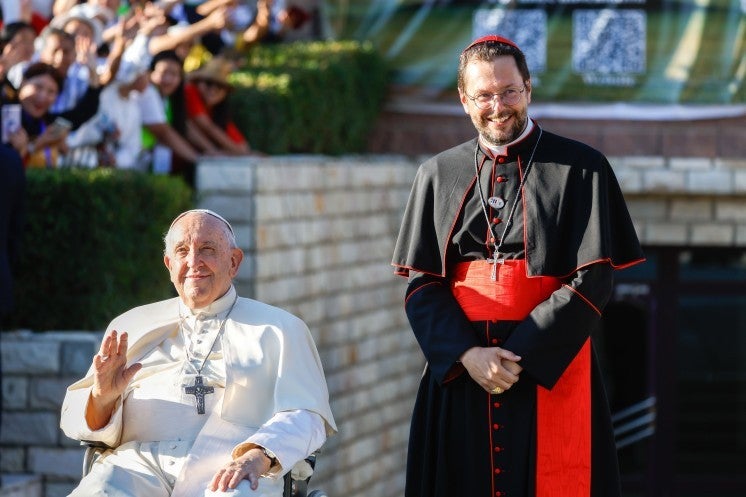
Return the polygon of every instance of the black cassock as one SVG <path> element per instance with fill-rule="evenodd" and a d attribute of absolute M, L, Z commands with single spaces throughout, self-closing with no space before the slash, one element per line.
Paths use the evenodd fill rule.
<path fill-rule="evenodd" d="M 476 139 L 443 152 L 420 166 L 409 198 L 392 262 L 398 274 L 410 277 L 405 306 L 410 323 L 428 363 L 421 382 L 412 419 L 407 467 L 406 497 L 545 497 L 616 497 L 620 495 L 617 461 L 606 397 L 589 338 L 611 293 L 613 271 L 645 260 L 619 187 L 605 156 L 586 145 L 546 132 L 535 125 L 530 134 L 496 158 L 479 148 Z M 559 287 L 532 309 L 527 317 L 516 320 L 470 321 L 453 293 L 452 282 L 456 265 L 471 261 L 483 261 L 493 255 L 486 242 L 494 233 L 504 258 L 525 263 L 526 277 L 550 277 Z M 522 356 L 520 380 L 503 395 L 490 395 L 471 379 L 457 359 L 472 346 L 499 346 Z M 566 387 L 557 384 L 581 352 L 588 354 L 588 438 L 585 444 L 567 446 L 548 429 L 555 421 L 571 429 L 584 412 L 565 402 L 556 404 L 536 400 Z M 585 464 L 586 485 L 575 483 Z M 476 191 L 476 164 L 482 196 Z M 557 460 L 554 454 L 563 452 L 566 460 Z"/>

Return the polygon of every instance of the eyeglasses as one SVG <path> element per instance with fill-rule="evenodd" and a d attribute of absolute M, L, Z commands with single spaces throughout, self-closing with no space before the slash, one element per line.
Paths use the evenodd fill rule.
<path fill-rule="evenodd" d="M 484 110 L 488 109 L 494 106 L 496 98 L 504 105 L 516 105 L 520 100 L 522 95 L 526 89 L 524 84 L 520 89 L 516 88 L 510 88 L 498 93 L 482 93 L 475 96 L 470 96 L 466 94 L 467 98 L 473 101 L 477 108 Z"/>

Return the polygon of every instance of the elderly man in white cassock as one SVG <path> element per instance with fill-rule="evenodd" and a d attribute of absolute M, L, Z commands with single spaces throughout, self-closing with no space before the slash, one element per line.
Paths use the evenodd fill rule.
<path fill-rule="evenodd" d="M 202 497 L 222 495 L 280 497 L 284 488 L 281 476 L 321 446 L 336 429 L 328 401 L 328 392 L 319 356 L 307 327 L 300 319 L 280 309 L 237 295 L 232 283 L 243 257 L 230 224 L 215 212 L 200 209 L 183 212 L 173 222 L 165 238 L 164 261 L 179 297 L 131 309 L 110 323 L 87 376 L 69 387 L 62 408 L 61 429 L 73 439 L 102 442 L 113 448 L 103 453 L 70 496 L 78 497 L 105 496 L 114 497 Z"/>

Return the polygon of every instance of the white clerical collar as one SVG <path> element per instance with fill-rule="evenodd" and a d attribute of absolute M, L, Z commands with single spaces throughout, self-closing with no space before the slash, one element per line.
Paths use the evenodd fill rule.
<path fill-rule="evenodd" d="M 526 126 L 522 133 L 513 141 L 505 145 L 495 146 L 486 144 L 480 137 L 480 142 L 484 147 L 489 149 L 494 157 L 507 155 L 508 148 L 522 140 L 529 135 L 532 130 L 534 126 L 533 121 L 529 118 Z"/>
<path fill-rule="evenodd" d="M 229 289 L 225 294 L 214 301 L 210 304 L 202 308 L 191 309 L 181 300 L 178 301 L 181 314 L 187 316 L 214 317 L 225 312 L 231 307 L 236 297 L 236 290 L 232 284 Z"/>

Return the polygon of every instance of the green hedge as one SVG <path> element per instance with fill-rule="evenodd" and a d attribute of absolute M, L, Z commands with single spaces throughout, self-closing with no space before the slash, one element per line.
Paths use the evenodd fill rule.
<path fill-rule="evenodd" d="M 251 51 L 245 68 L 230 77 L 236 88 L 231 97 L 233 119 L 255 149 L 272 154 L 299 153 L 315 153 L 335 155 L 365 151 L 368 135 L 382 106 L 388 81 L 386 68 L 382 58 L 368 43 L 344 42 L 301 42 L 257 47 Z"/>
<path fill-rule="evenodd" d="M 100 330 L 116 315 L 132 307 L 175 295 L 162 259 L 163 249 L 162 238 L 171 221 L 180 212 L 192 207 L 192 191 L 181 179 L 108 169 L 88 170 L 28 170 L 25 233 L 15 280 L 16 307 L 11 317 L 10 328 L 28 328 L 36 330 L 65 329 Z"/>

